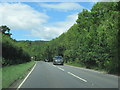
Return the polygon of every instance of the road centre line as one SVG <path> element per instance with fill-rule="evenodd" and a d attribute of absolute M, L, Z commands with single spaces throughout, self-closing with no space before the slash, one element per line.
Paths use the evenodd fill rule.
<path fill-rule="evenodd" d="M 88 81 L 84 79 L 79 77 L 79 76 L 76 75 L 70 72 L 66 72 L 69 74 L 85 82 L 86 82 Z M 59 69 L 63 71 L 65 71 L 65 70 L 61 68 L 54 65 L 53 66 L 58 68 Z"/>
<path fill-rule="evenodd" d="M 57 67 L 55 65 L 52 66 Z"/>
<path fill-rule="evenodd" d="M 63 71 L 65 71 L 65 70 L 59 67 L 57 68 Z"/>
<path fill-rule="evenodd" d="M 65 71 L 65 70 L 61 68 L 54 65 L 53 66 L 58 68 L 59 69 L 63 71 Z"/>
<path fill-rule="evenodd" d="M 19 90 L 19 89 L 23 84 L 32 72 L 34 69 L 36 65 L 37 64 L 35 64 L 32 69 L 22 82 L 18 87 L 17 90 Z"/>
<path fill-rule="evenodd" d="M 76 69 L 88 71 L 93 72 L 100 73 L 104 73 L 102 72 L 101 72 L 94 70 L 81 67 L 72 66 L 68 65 L 65 66 L 76 68 Z"/>
<path fill-rule="evenodd" d="M 85 82 L 86 82 L 88 81 L 84 79 L 79 77 L 80 76 L 77 76 L 74 74 L 70 72 L 66 72 L 69 74 Z"/>

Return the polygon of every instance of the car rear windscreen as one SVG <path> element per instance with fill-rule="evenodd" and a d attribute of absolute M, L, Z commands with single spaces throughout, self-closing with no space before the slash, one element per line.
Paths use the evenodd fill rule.
<path fill-rule="evenodd" d="M 56 59 L 62 59 L 62 56 L 55 56 Z"/>

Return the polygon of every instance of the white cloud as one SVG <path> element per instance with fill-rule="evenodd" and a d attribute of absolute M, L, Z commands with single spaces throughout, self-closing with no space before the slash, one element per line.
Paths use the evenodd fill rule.
<path fill-rule="evenodd" d="M 23 35 L 26 37 L 34 37 L 38 39 L 39 38 L 41 40 L 50 40 L 56 37 L 57 37 L 64 32 L 66 32 L 75 22 L 77 18 L 77 13 L 70 15 L 68 15 L 66 19 L 64 21 L 58 22 L 54 22 L 50 24 L 48 23 L 48 19 L 50 18 L 49 16 L 43 13 L 39 12 L 35 10 L 31 7 L 28 5 L 23 4 L 19 3 L 11 3 L 13 4 L 5 3 L 1 3 L 0 6 L 0 13 L 2 13 L 2 24 L 0 21 L 0 25 L 6 25 L 12 29 L 10 30 L 29 30 L 31 34 L 27 35 Z"/>
<path fill-rule="evenodd" d="M 42 13 L 39 12 L 35 10 L 31 7 L 27 5 L 19 3 L 10 4 L 8 3 L 1 3 L 0 6 L 0 12 L 2 15 L 2 23 L 1 21 L 0 25 L 4 25 L 4 24 L 8 26 L 12 29 L 19 29 L 23 30 L 22 29 L 26 30 L 33 29 L 31 28 L 35 29 L 36 26 L 37 28 L 37 26 L 42 24 L 43 23 L 47 22 L 48 17 L 49 18 L 46 14 Z"/>
<path fill-rule="evenodd" d="M 85 8 L 79 4 L 74 2 L 72 3 L 68 3 L 64 2 L 64 3 L 50 4 L 48 4 L 44 3 L 40 4 L 40 6 L 48 9 L 53 9 L 62 11 L 75 10 L 81 10 Z"/>
<path fill-rule="evenodd" d="M 66 20 L 61 22 L 56 22 L 56 26 L 58 26 L 64 28 L 64 30 L 63 28 L 61 33 L 67 31 L 75 22 L 76 24 L 76 21 L 78 17 L 78 13 L 76 13 L 68 16 L 67 16 Z"/>
<path fill-rule="evenodd" d="M 79 13 L 77 13 L 67 16 L 66 20 L 65 21 L 52 23 L 51 25 L 45 25 L 41 28 L 40 29 L 36 30 L 34 30 L 31 32 L 31 36 L 38 37 L 42 39 L 43 40 L 50 40 L 54 38 L 59 36 L 60 35 L 64 32 L 66 32 L 75 22 L 76 24 L 76 21 L 78 17 L 77 18 L 78 14 Z M 43 30 L 41 33 L 41 29 Z M 44 38 L 41 38 L 42 37 Z"/>

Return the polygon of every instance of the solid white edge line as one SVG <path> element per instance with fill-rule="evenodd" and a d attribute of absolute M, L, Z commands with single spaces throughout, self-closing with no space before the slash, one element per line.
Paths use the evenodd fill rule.
<path fill-rule="evenodd" d="M 17 90 L 19 90 L 19 89 L 23 84 L 32 72 L 34 69 L 36 65 L 36 62 L 32 69 L 22 82 L 18 87 Z"/>
<path fill-rule="evenodd" d="M 79 77 L 80 76 L 77 76 L 70 72 L 67 73 L 70 74 L 75 77 L 85 82 L 86 82 L 88 81 L 84 79 Z"/>

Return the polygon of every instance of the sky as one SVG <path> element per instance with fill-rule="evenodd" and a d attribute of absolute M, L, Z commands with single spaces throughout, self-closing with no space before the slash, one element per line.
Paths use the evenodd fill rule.
<path fill-rule="evenodd" d="M 0 26 L 3 25 L 7 25 L 11 30 L 12 36 L 10 36 L 14 39 L 19 40 L 29 40 L 33 41 L 38 40 L 43 40 L 48 41 L 53 39 L 61 35 L 63 33 L 68 31 L 71 26 L 75 24 L 78 17 L 78 13 L 82 12 L 83 9 L 87 9 L 90 10 L 94 4 L 94 2 L 69 2 L 71 3 L 63 2 L 20 2 L 18 3 L 14 2 L 10 2 L 8 3 L 0 3 L 0 20 L 1 18 Z"/>

